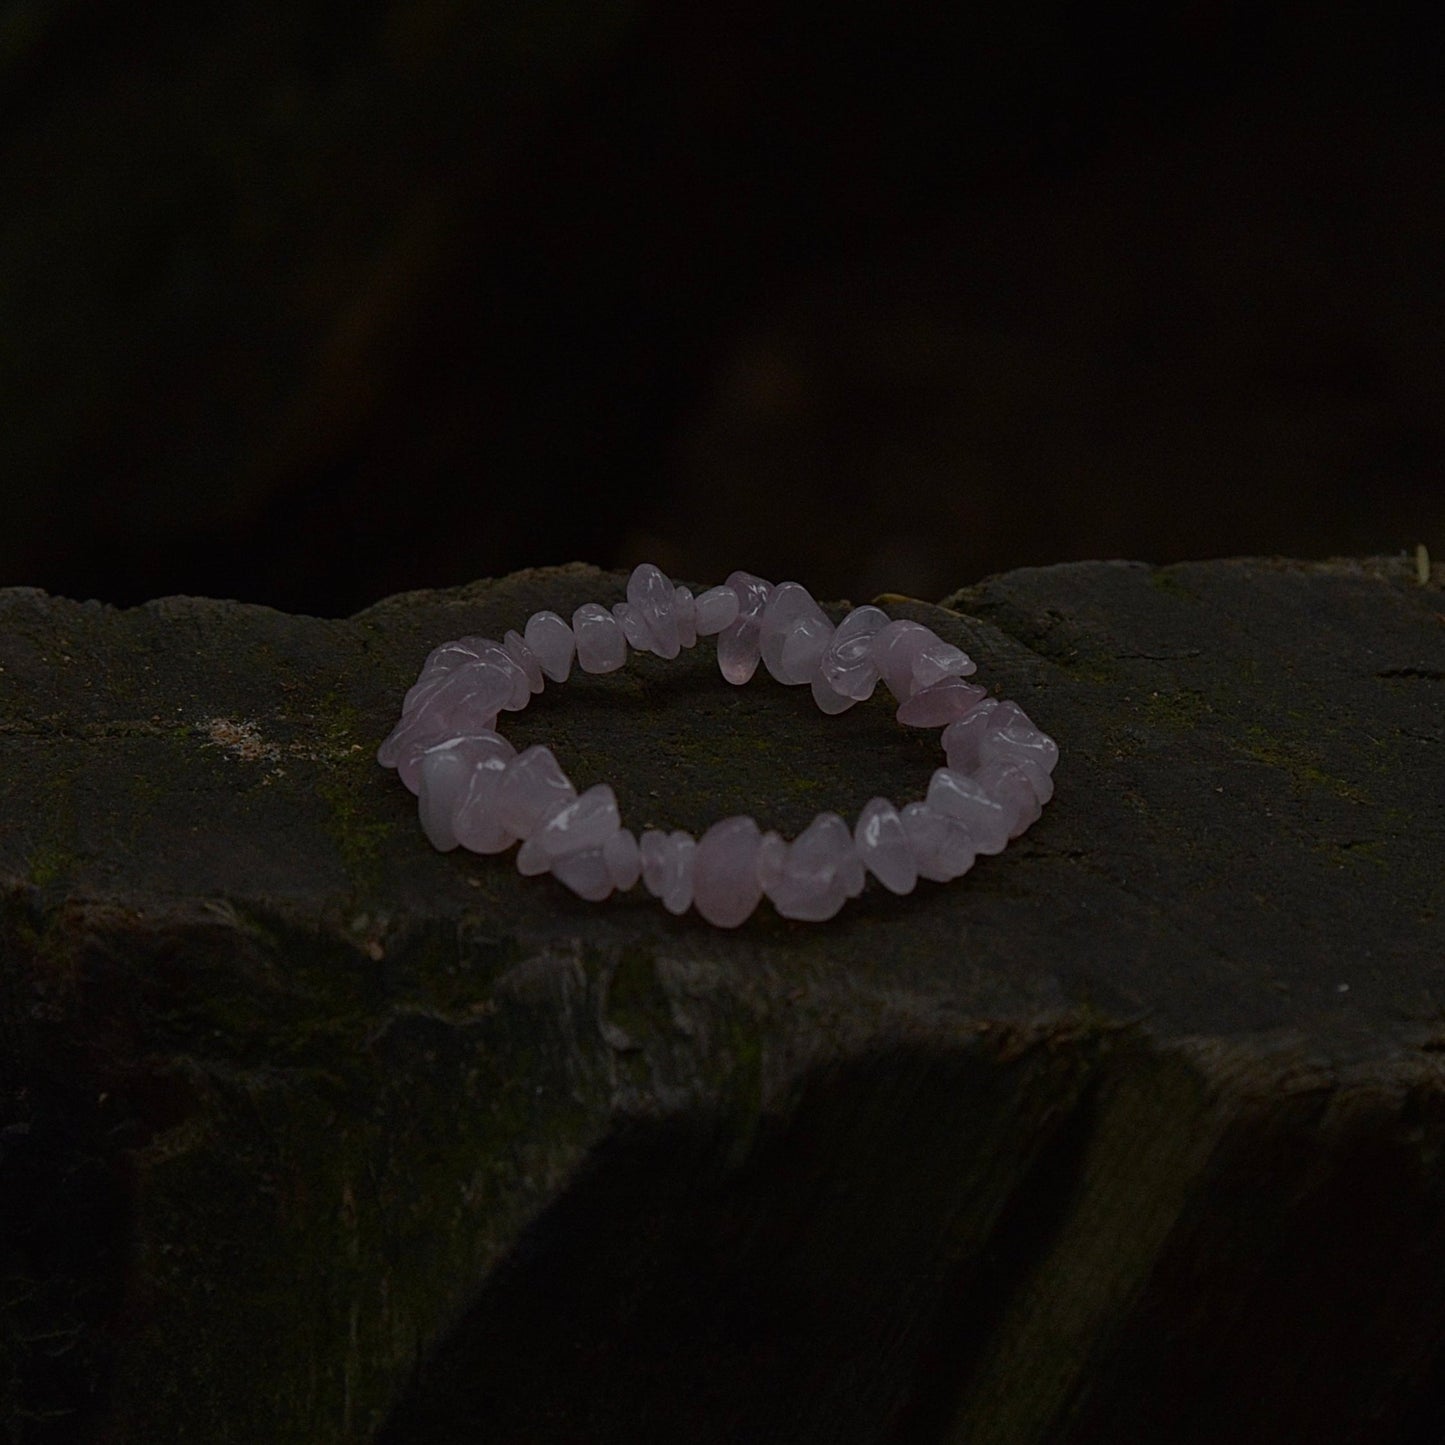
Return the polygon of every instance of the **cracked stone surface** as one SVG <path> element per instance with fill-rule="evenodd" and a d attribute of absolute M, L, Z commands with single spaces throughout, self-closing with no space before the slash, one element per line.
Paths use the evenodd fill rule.
<path fill-rule="evenodd" d="M 1029 834 L 958 882 L 898 898 L 876 887 L 827 925 L 791 924 L 765 909 L 732 935 L 636 894 L 593 906 L 502 858 L 435 853 L 421 836 L 411 795 L 371 758 L 429 647 L 466 632 L 499 636 L 538 609 L 621 600 L 625 578 L 575 565 L 389 600 L 341 622 L 185 597 L 122 612 L 14 589 L 0 594 L 0 1412 L 15 1441 L 466 1441 L 493 1441 L 1086 1442 L 1258 1440 L 1435 1441 L 1445 1410 L 1445 594 L 1404 562 L 1247 560 L 1181 565 L 1079 564 L 998 575 L 933 605 L 886 599 L 977 658 L 980 683 L 1017 700 L 1061 745 L 1056 798 Z M 623 672 L 551 686 L 505 729 L 517 746 L 547 741 L 579 787 L 609 781 L 628 825 L 691 829 L 742 810 L 791 835 L 826 806 L 852 818 L 870 797 L 918 798 L 939 759 L 937 737 L 899 730 L 882 700 L 831 718 L 765 677 L 729 688 L 704 645 L 676 662 L 637 656 Z"/>

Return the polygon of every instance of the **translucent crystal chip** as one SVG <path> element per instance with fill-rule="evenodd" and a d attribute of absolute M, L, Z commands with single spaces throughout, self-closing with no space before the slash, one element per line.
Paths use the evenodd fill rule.
<path fill-rule="evenodd" d="M 1017 703 L 1005 700 L 1000 702 L 991 717 L 986 731 L 979 743 L 979 762 L 1031 759 L 1046 772 L 1052 772 L 1058 760 L 1058 748 L 1056 742 L 1036 726 Z"/>
<path fill-rule="evenodd" d="M 749 681 L 756 670 L 760 656 L 760 620 L 772 591 L 772 585 L 763 579 L 742 571 L 734 571 L 727 580 L 727 587 L 738 597 L 739 609 L 736 618 L 719 633 L 717 657 L 722 675 L 733 685 L 742 685 Z"/>
<path fill-rule="evenodd" d="M 682 648 L 690 648 L 695 645 L 698 637 L 695 599 L 690 589 L 681 585 L 676 588 L 674 599 L 675 615 L 677 619 L 679 641 Z"/>
<path fill-rule="evenodd" d="M 962 821 L 922 802 L 912 802 L 901 811 L 900 820 L 915 860 L 919 875 L 936 882 L 948 882 L 962 875 L 972 866 L 979 850 L 973 836 Z"/>
<path fill-rule="evenodd" d="M 514 630 L 509 630 L 505 635 L 503 641 L 504 650 L 522 669 L 527 678 L 529 690 L 534 695 L 543 691 L 544 685 L 544 677 L 540 662 L 525 641 L 522 635 Z"/>
<path fill-rule="evenodd" d="M 539 827 L 549 811 L 549 805 L 570 801 L 575 795 L 575 790 L 547 746 L 537 745 L 528 748 L 508 763 L 499 787 L 496 812 L 500 822 L 518 837 L 528 837 Z"/>
<path fill-rule="evenodd" d="M 617 620 L 609 610 L 596 603 L 585 603 L 573 613 L 572 628 L 576 641 L 578 665 L 586 672 L 593 674 L 603 674 L 618 670 L 625 664 L 627 656 L 627 643 L 623 632 Z"/>
<path fill-rule="evenodd" d="M 565 682 L 570 674 L 575 648 L 575 638 L 571 628 L 561 616 L 551 610 L 543 610 L 533 614 L 528 620 L 524 633 L 524 639 L 538 661 L 545 675 L 554 682 Z"/>
<path fill-rule="evenodd" d="M 641 874 L 641 861 L 637 839 L 630 829 L 621 828 L 607 839 L 603 846 L 603 853 L 614 887 L 623 891 L 630 889 L 636 884 Z"/>
<path fill-rule="evenodd" d="M 762 612 L 759 625 L 759 645 L 762 662 L 775 680 L 788 684 L 804 683 L 810 680 L 832 636 L 833 627 L 807 589 L 794 582 L 783 582 L 774 589 Z"/>
<path fill-rule="evenodd" d="M 699 913 L 708 921 L 720 927 L 737 927 L 754 911 L 763 893 L 757 878 L 757 856 L 762 840 L 758 825 L 751 817 L 739 816 L 725 819 L 711 826 L 698 841 L 693 863 L 693 901 Z"/>
<path fill-rule="evenodd" d="M 967 682 L 957 676 L 948 676 L 935 683 L 916 692 L 898 707 L 896 717 L 901 724 L 914 727 L 941 727 L 965 716 L 986 696 L 986 690 L 980 685 Z"/>
<path fill-rule="evenodd" d="M 722 631 L 737 619 L 740 608 L 738 594 L 730 587 L 724 585 L 709 589 L 698 596 L 695 600 L 696 631 L 698 636 L 714 635 Z"/>
<path fill-rule="evenodd" d="M 854 844 L 859 857 L 866 869 L 874 874 L 890 891 L 900 895 L 910 893 L 915 886 L 918 874 L 917 863 L 897 810 L 887 799 L 876 797 L 865 805 L 854 827 Z"/>
<path fill-rule="evenodd" d="M 945 727 L 941 736 L 948 767 L 953 771 L 964 775 L 974 773 L 981 764 L 980 750 L 983 739 L 990 725 L 991 716 L 1000 704 L 996 699 L 984 698 L 964 716 Z"/>
<path fill-rule="evenodd" d="M 780 872 L 766 891 L 778 912 L 785 917 L 807 921 L 822 921 L 836 915 L 848 896 L 853 896 L 862 886 L 862 866 L 854 850 L 852 836 L 844 821 L 835 813 L 822 813 L 789 845 Z"/>
<path fill-rule="evenodd" d="M 880 674 L 871 654 L 873 641 L 890 620 L 881 609 L 869 605 L 851 610 L 838 625 L 820 661 L 821 672 L 830 687 L 840 695 L 856 701 L 865 700 L 871 696 Z"/>
<path fill-rule="evenodd" d="M 927 804 L 934 810 L 958 820 L 967 830 L 978 852 L 995 855 L 1006 846 L 1013 820 L 1000 802 L 972 777 L 956 773 L 947 768 L 939 768 L 932 775 L 926 797 Z"/>
<path fill-rule="evenodd" d="M 597 902 L 607 898 L 615 885 L 602 847 L 593 847 L 565 854 L 552 860 L 551 871 L 556 878 L 586 901 Z"/>
<path fill-rule="evenodd" d="M 675 659 L 679 654 L 681 646 L 675 608 L 675 586 L 654 564 L 644 563 L 634 568 L 627 585 L 627 600 L 638 612 L 651 636 L 652 650 L 665 659 Z"/>
<path fill-rule="evenodd" d="M 612 606 L 611 611 L 621 628 L 628 644 L 637 652 L 655 652 L 655 640 L 646 623 L 636 608 L 627 602 L 619 602 Z"/>

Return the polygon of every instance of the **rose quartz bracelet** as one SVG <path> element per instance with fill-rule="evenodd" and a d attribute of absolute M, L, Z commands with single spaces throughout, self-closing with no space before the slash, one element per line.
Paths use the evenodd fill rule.
<path fill-rule="evenodd" d="M 522 840 L 516 863 L 521 874 L 551 873 L 583 898 L 598 901 L 641 880 L 676 915 L 691 906 L 717 927 L 739 926 L 766 894 L 783 917 L 817 921 L 833 917 L 871 873 L 894 894 L 910 893 L 919 877 L 944 882 L 965 874 L 979 854 L 996 854 L 1032 823 L 1051 796 L 1058 748 L 1013 702 L 995 700 L 966 678 L 976 667 L 966 654 L 917 622 L 891 619 L 874 605 L 855 608 L 835 627 L 805 588 L 792 581 L 774 585 L 741 570 L 697 597 L 646 563 L 631 573 L 625 603 L 582 605 L 568 620 L 544 610 L 501 640 L 467 637 L 435 648 L 403 702 L 402 717 L 376 754 L 418 796 L 422 829 L 435 848 L 497 853 Z M 546 746 L 518 752 L 495 730 L 498 712 L 520 710 L 548 679 L 565 682 L 575 657 L 583 672 L 606 673 L 624 666 L 629 647 L 670 659 L 715 633 L 721 674 L 735 686 L 749 682 L 760 660 L 776 681 L 809 686 L 822 712 L 834 715 L 869 697 L 881 678 L 897 699 L 900 724 L 940 728 L 947 765 L 934 771 L 925 799 L 897 809 L 883 797 L 868 802 L 851 831 L 838 813 L 823 812 L 791 843 L 745 816 L 724 818 L 696 840 L 684 831 L 645 830 L 640 841 L 622 824 L 612 788 L 601 783 L 578 794 Z"/>

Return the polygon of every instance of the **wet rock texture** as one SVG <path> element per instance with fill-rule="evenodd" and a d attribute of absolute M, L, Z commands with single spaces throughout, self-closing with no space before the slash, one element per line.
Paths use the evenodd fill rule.
<path fill-rule="evenodd" d="M 498 857 L 433 851 L 407 791 L 372 760 L 423 657 L 439 641 L 623 597 L 624 578 L 574 566 L 389 600 L 343 622 L 191 598 L 120 611 L 14 590 L 0 594 L 0 1413 L 14 1441 L 807 1442 L 1436 1441 L 1445 1404 L 1445 595 L 1403 562 L 1230 561 L 1164 568 L 1108 562 L 1011 572 L 932 605 L 885 600 L 975 656 L 978 682 L 1017 700 L 1061 745 L 1056 798 L 1030 833 L 955 884 L 871 891 L 828 924 L 791 923 L 764 909 L 733 935 L 635 893 L 594 906 Z M 581 788 L 607 781 L 630 822 L 693 831 L 738 811 L 792 836 L 825 806 L 852 817 L 871 796 L 917 797 L 936 763 L 937 738 L 900 729 L 880 699 L 833 718 L 763 677 L 733 689 L 706 650 L 549 687 L 514 723 L 518 747 L 547 741 Z"/>

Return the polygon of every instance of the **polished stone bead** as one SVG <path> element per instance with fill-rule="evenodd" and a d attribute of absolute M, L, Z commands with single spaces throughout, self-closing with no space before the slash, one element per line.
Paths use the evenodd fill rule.
<path fill-rule="evenodd" d="M 650 892 L 661 898 L 669 913 L 682 914 L 692 903 L 693 886 L 692 869 L 696 843 L 692 836 L 680 830 L 669 833 L 649 829 L 642 836 L 640 846 L 643 880 Z"/>
<path fill-rule="evenodd" d="M 438 672 L 449 671 L 470 662 L 478 660 L 478 653 L 464 640 L 458 639 L 443 643 L 431 650 L 425 660 L 419 674 L 419 681 Z"/>
<path fill-rule="evenodd" d="M 517 711 L 527 707 L 532 695 L 532 689 L 526 671 L 501 643 L 489 638 L 469 637 L 460 640 L 475 650 L 478 661 L 490 663 L 506 673 L 512 682 L 512 696 L 503 706 L 504 710 Z"/>
<path fill-rule="evenodd" d="M 438 735 L 433 737 L 422 735 L 409 738 L 402 749 L 395 765 L 399 778 L 414 796 L 420 792 L 421 762 L 429 750 L 455 743 L 461 735 L 438 731 Z M 484 733 L 491 730 L 477 730 Z"/>
<path fill-rule="evenodd" d="M 698 636 L 710 636 L 721 632 L 738 618 L 740 607 L 738 595 L 730 586 L 722 585 L 704 591 L 695 600 L 696 631 Z"/>
<path fill-rule="evenodd" d="M 652 650 L 665 659 L 672 660 L 680 654 L 680 641 L 675 609 L 675 586 L 654 564 L 644 563 L 633 569 L 627 585 L 627 601 L 639 613 L 652 639 Z"/>
<path fill-rule="evenodd" d="M 449 674 L 459 669 L 478 662 L 491 661 L 514 680 L 522 674 L 518 665 L 495 639 L 469 635 L 441 645 L 429 654 L 418 675 L 416 682 L 403 698 L 403 711 L 410 710 L 444 682 Z"/>
<path fill-rule="evenodd" d="M 863 892 L 866 881 L 866 869 L 852 841 L 851 832 L 844 821 L 844 829 L 849 832 L 849 849 L 841 856 L 836 877 L 848 897 L 857 897 Z"/>
<path fill-rule="evenodd" d="M 1041 805 L 1046 804 L 1052 799 L 1055 789 L 1053 777 L 1042 765 L 1027 757 L 1022 757 L 1013 760 L 1010 766 L 1018 767 L 1029 780 Z M 995 766 L 992 762 L 984 767 Z"/>
<path fill-rule="evenodd" d="M 992 797 L 999 802 L 1009 820 L 1009 838 L 1018 837 L 1040 817 L 1042 805 L 1035 779 L 1047 779 L 1051 787 L 1052 779 L 1030 760 L 1016 761 L 997 761 L 985 763 L 974 776 L 974 780 Z"/>
<path fill-rule="evenodd" d="M 961 649 L 940 639 L 932 630 L 906 619 L 899 619 L 889 623 L 878 632 L 870 650 L 870 656 L 899 703 L 907 702 L 915 693 L 932 686 L 950 676 L 963 676 L 976 671 L 976 666 Z"/>
<path fill-rule="evenodd" d="M 404 716 L 412 713 L 425 706 L 434 695 L 450 682 L 455 673 L 476 665 L 482 660 L 472 650 L 467 651 L 453 650 L 448 652 L 444 661 L 433 663 L 430 658 L 420 671 L 416 681 L 403 696 L 402 711 Z"/>
<path fill-rule="evenodd" d="M 770 897 L 773 888 L 782 878 L 788 852 L 788 844 L 777 832 L 770 830 L 762 834 L 755 866 L 756 875 L 760 888 Z"/>
<path fill-rule="evenodd" d="M 887 799 L 876 797 L 865 805 L 855 825 L 854 838 L 855 849 L 865 868 L 872 873 L 893 893 L 901 895 L 911 892 L 915 886 L 918 874 L 917 863 L 897 811 Z"/>
<path fill-rule="evenodd" d="M 585 603 L 573 613 L 572 628 L 575 635 L 578 665 L 587 673 L 602 674 L 616 671 L 625 664 L 627 656 L 627 643 L 621 627 L 610 611 L 598 603 Z"/>
<path fill-rule="evenodd" d="M 738 619 L 760 620 L 775 585 L 755 574 L 735 569 L 726 580 L 725 585 L 735 593 L 739 602 Z"/>
<path fill-rule="evenodd" d="M 830 879 L 825 885 L 812 875 L 801 881 L 785 869 L 785 874 L 768 895 L 779 915 L 792 920 L 814 922 L 825 921 L 835 916 L 847 900 L 845 890 Z"/>
<path fill-rule="evenodd" d="M 957 819 L 964 825 L 979 853 L 992 854 L 1000 853 L 1007 844 L 1013 820 L 1000 803 L 972 777 L 956 773 L 947 768 L 939 768 L 932 775 L 925 802 L 936 811 Z"/>
<path fill-rule="evenodd" d="M 1053 778 L 1033 758 L 1025 756 L 997 758 L 984 762 L 973 776 L 988 791 L 996 793 L 995 780 L 1016 775 L 1027 781 L 1031 792 L 1041 807 L 1051 800 L 1054 790 Z"/>
<path fill-rule="evenodd" d="M 675 589 L 674 600 L 674 612 L 677 620 L 679 641 L 682 648 L 690 648 L 695 645 L 698 637 L 695 599 L 689 587 L 680 585 Z"/>
<path fill-rule="evenodd" d="M 609 784 L 595 784 L 579 795 L 566 801 L 560 808 L 550 814 L 528 841 L 539 846 L 549 859 L 585 848 L 600 847 L 621 827 L 615 795 Z"/>
<path fill-rule="evenodd" d="M 558 802 L 570 801 L 575 796 L 575 790 L 547 746 L 537 745 L 528 748 L 509 762 L 500 784 L 497 799 L 497 815 L 500 822 L 517 836 L 525 838 L 531 836 Z"/>
<path fill-rule="evenodd" d="M 552 860 L 551 871 L 556 878 L 584 900 L 591 902 L 602 901 L 610 894 L 614 886 L 613 878 L 602 847 L 592 847 L 564 854 Z"/>
<path fill-rule="evenodd" d="M 435 694 L 448 684 L 455 673 L 480 661 L 475 656 L 453 653 L 445 665 L 424 665 L 416 680 L 403 696 L 401 712 L 404 719 L 424 707 Z"/>
<path fill-rule="evenodd" d="M 419 793 L 421 764 L 427 752 L 441 749 L 460 750 L 463 756 L 474 762 L 484 757 L 500 756 L 504 762 L 516 753 L 511 743 L 491 729 L 478 729 L 464 734 L 451 734 L 440 740 L 415 746 L 404 753 L 398 765 L 398 774 L 405 786 L 414 794 Z"/>
<path fill-rule="evenodd" d="M 453 816 L 470 772 L 470 764 L 462 753 L 442 747 L 433 749 L 423 756 L 419 772 L 418 809 L 421 826 L 431 845 L 441 851 L 449 851 L 459 846 L 453 825 Z"/>
<path fill-rule="evenodd" d="M 1029 782 L 1040 804 L 1047 804 L 1054 795 L 1054 783 L 1052 775 L 1037 761 L 1032 757 L 1026 755 L 1015 757 L 1001 757 L 992 759 L 982 764 L 976 775 L 982 780 L 995 769 L 1017 768 Z"/>
<path fill-rule="evenodd" d="M 457 734 L 496 729 L 497 715 L 492 709 L 493 700 L 487 690 L 477 690 L 458 700 L 443 713 L 439 711 L 431 715 L 435 720 L 445 720 L 447 734 Z"/>
<path fill-rule="evenodd" d="M 758 617 L 758 623 L 764 634 L 770 634 L 786 628 L 799 619 L 810 616 L 823 616 L 821 609 L 806 587 L 796 582 L 785 581 L 773 586 Z"/>
<path fill-rule="evenodd" d="M 575 637 L 569 624 L 555 611 L 543 610 L 535 613 L 529 618 L 524 631 L 524 639 L 538 661 L 545 675 L 554 682 L 565 682 L 570 674 L 575 648 Z"/>
<path fill-rule="evenodd" d="M 487 762 L 474 768 L 469 788 L 458 809 L 453 825 L 460 844 L 470 851 L 482 854 L 496 854 L 504 851 L 518 841 L 518 837 L 500 821 L 497 808 L 497 795 L 506 760 Z"/>
<path fill-rule="evenodd" d="M 809 682 L 816 670 L 835 629 L 806 588 L 794 582 L 783 582 L 774 589 L 761 615 L 759 626 L 759 645 L 762 662 L 775 680 L 789 685 Z"/>
<path fill-rule="evenodd" d="M 429 671 L 424 668 L 416 681 L 403 696 L 401 713 L 403 721 L 420 707 L 449 680 L 455 668 L 437 669 Z"/>
<path fill-rule="evenodd" d="M 912 665 L 914 693 L 930 688 L 947 678 L 967 676 L 976 672 L 977 666 L 962 649 L 939 638 L 930 631 L 928 641 L 915 653 Z"/>
<path fill-rule="evenodd" d="M 717 654 L 720 670 L 727 681 L 735 685 L 742 685 L 749 681 L 756 670 L 760 656 L 760 620 L 772 591 L 772 584 L 747 572 L 734 571 L 727 580 L 727 586 L 738 596 L 739 610 L 735 620 L 719 633 Z"/>
<path fill-rule="evenodd" d="M 804 619 L 793 626 L 785 637 L 779 662 L 779 680 L 789 685 L 804 684 L 821 677 L 819 662 L 834 630 L 833 624 L 827 619 Z"/>
<path fill-rule="evenodd" d="M 896 717 L 901 725 L 916 727 L 941 727 L 963 717 L 987 695 L 983 687 L 954 676 L 950 676 L 916 692 L 898 707 Z"/>
<path fill-rule="evenodd" d="M 668 834 L 665 830 L 647 829 L 639 837 L 639 856 L 644 886 L 655 896 L 660 897 L 665 887 L 665 874 L 669 859 Z"/>
<path fill-rule="evenodd" d="M 513 694 L 513 682 L 509 675 L 489 662 L 473 661 L 446 674 L 438 685 L 401 718 L 378 750 L 377 759 L 384 766 L 395 767 L 410 744 L 421 738 L 439 742 L 445 735 L 490 729 L 497 712 Z"/>
<path fill-rule="evenodd" d="M 496 852 L 510 845 L 517 837 L 498 820 L 496 798 L 500 781 L 515 755 L 511 745 L 494 733 L 451 738 L 422 755 L 418 775 L 419 813 L 423 829 L 434 846 L 446 852 L 460 844 L 473 852 Z"/>
<path fill-rule="evenodd" d="M 402 705 L 402 718 L 406 718 L 420 707 L 447 682 L 456 668 L 448 667 L 429 670 L 423 668 L 416 681 L 403 696 Z M 477 660 L 473 658 L 468 661 L 473 663 Z"/>
<path fill-rule="evenodd" d="M 737 927 L 753 913 L 763 893 L 757 878 L 757 856 L 761 843 L 761 832 L 751 817 L 739 816 L 725 819 L 711 826 L 699 839 L 693 861 L 693 885 L 694 903 L 699 913 L 709 922 L 720 927 Z"/>
<path fill-rule="evenodd" d="M 897 619 L 889 622 L 875 634 L 869 650 L 869 658 L 899 703 L 906 702 L 914 690 L 912 668 L 913 658 L 934 634 L 920 624 L 907 619 Z"/>
<path fill-rule="evenodd" d="M 784 917 L 807 921 L 821 921 L 835 916 L 856 885 L 861 888 L 862 869 L 848 827 L 835 812 L 818 815 L 804 832 L 788 846 L 780 874 L 767 892 L 777 911 Z"/>
<path fill-rule="evenodd" d="M 979 850 L 968 829 L 961 821 L 922 802 L 914 802 L 905 806 L 899 817 L 920 876 L 938 882 L 949 882 L 971 869 Z"/>
<path fill-rule="evenodd" d="M 523 670 L 527 679 L 529 690 L 534 695 L 544 691 L 544 677 L 540 662 L 525 641 L 522 635 L 514 630 L 508 630 L 503 639 L 504 650 Z"/>
<path fill-rule="evenodd" d="M 552 860 L 540 844 L 535 836 L 523 840 L 516 856 L 515 863 L 518 873 L 528 877 L 538 876 L 549 871 Z"/>
<path fill-rule="evenodd" d="M 407 755 L 419 756 L 428 747 L 457 731 L 448 726 L 445 719 L 435 713 L 420 716 L 403 713 L 387 736 L 378 747 L 375 755 L 378 763 L 384 767 L 396 768 Z"/>
<path fill-rule="evenodd" d="M 852 609 L 838 625 L 820 661 L 821 674 L 834 692 L 855 701 L 865 700 L 871 696 L 880 674 L 871 656 L 873 641 L 890 620 L 881 609 L 870 605 Z"/>
<path fill-rule="evenodd" d="M 630 603 L 620 602 L 613 605 L 611 609 L 612 614 L 621 627 L 628 644 L 634 651 L 655 652 L 655 641 L 640 613 Z"/>
<path fill-rule="evenodd" d="M 811 679 L 811 691 L 815 702 L 821 711 L 828 715 L 840 714 L 855 705 L 856 699 L 837 693 L 820 672 Z"/>
<path fill-rule="evenodd" d="M 669 887 L 663 894 L 664 907 L 676 916 L 687 911 L 693 900 L 693 867 L 697 841 L 687 832 L 679 830 L 670 834 L 670 840 L 676 851 L 677 861 L 675 875 Z"/>
<path fill-rule="evenodd" d="M 636 885 L 641 873 L 641 862 L 637 839 L 630 829 L 621 828 L 607 839 L 603 846 L 603 852 L 614 888 L 624 891 Z"/>
<path fill-rule="evenodd" d="M 407 785 L 418 793 L 421 820 L 428 837 L 446 850 L 455 845 L 449 839 L 474 852 L 498 852 L 515 841 L 515 837 L 497 822 L 494 808 L 496 788 L 508 763 L 515 754 L 511 744 L 493 732 L 451 737 L 404 763 L 399 771 Z M 424 770 L 431 772 L 427 799 L 421 802 Z"/>
<path fill-rule="evenodd" d="M 1018 704 L 1007 699 L 999 703 L 979 744 L 979 757 L 981 764 L 997 760 L 1012 760 L 1031 759 L 1048 774 L 1052 772 L 1058 760 L 1058 748 L 1056 742 L 1036 726 Z"/>
<path fill-rule="evenodd" d="M 945 727 L 941 736 L 948 767 L 953 771 L 962 774 L 975 773 L 981 764 L 980 747 L 990 725 L 992 715 L 999 706 L 998 699 L 984 698 L 964 716 Z"/>

